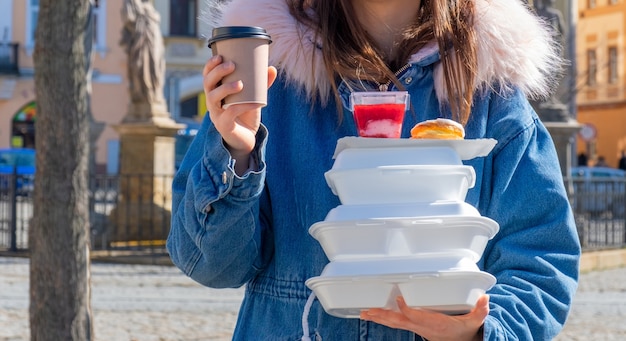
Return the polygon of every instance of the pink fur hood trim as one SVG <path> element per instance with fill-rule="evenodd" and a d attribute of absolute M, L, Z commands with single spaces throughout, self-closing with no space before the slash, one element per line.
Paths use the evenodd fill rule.
<path fill-rule="evenodd" d="M 478 43 L 478 66 L 476 84 L 476 89 L 480 90 L 497 85 L 506 91 L 512 87 L 519 87 L 528 97 L 537 98 L 549 95 L 562 62 L 555 40 L 544 22 L 539 19 L 521 0 L 475 0 L 476 12 L 475 21 Z M 284 0 L 231 0 L 226 3 L 207 0 L 209 9 L 201 17 L 211 27 L 223 25 L 247 25 L 264 27 L 272 37 L 273 42 L 270 46 L 270 64 L 279 67 L 285 74 L 288 80 L 301 85 L 310 93 L 317 91 L 323 100 L 327 97 L 331 89 L 322 60 L 321 52 L 313 42 L 313 33 L 307 30 L 292 17 Z M 441 68 L 439 64 L 435 70 L 435 87 L 441 103 L 445 101 L 446 95 Z M 409 62 L 418 61 L 438 51 L 437 44 L 432 44 L 414 54 Z M 315 75 L 310 68 L 312 59 L 315 66 Z"/>

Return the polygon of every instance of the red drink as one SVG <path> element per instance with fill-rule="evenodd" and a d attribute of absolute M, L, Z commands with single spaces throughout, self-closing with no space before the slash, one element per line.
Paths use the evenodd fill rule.
<path fill-rule="evenodd" d="M 353 113 L 359 136 L 364 137 L 387 138 L 400 138 L 403 119 L 405 111 L 405 103 L 395 104 L 384 104 L 355 104 Z"/>

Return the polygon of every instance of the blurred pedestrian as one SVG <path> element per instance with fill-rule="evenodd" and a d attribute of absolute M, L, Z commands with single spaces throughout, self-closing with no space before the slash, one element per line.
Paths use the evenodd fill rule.
<path fill-rule="evenodd" d="M 595 167 L 609 167 L 604 156 L 600 155 L 599 157 L 598 155 L 595 165 Z"/>
<path fill-rule="evenodd" d="M 621 156 L 618 162 L 618 168 L 622 170 L 626 170 L 626 151 L 622 150 L 621 152 Z"/>
<path fill-rule="evenodd" d="M 577 160 L 578 166 L 583 167 L 588 166 L 588 157 L 586 153 L 582 152 L 578 154 L 578 158 Z"/>

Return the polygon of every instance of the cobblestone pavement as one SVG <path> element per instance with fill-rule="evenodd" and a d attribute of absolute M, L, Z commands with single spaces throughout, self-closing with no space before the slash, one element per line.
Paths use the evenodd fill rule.
<path fill-rule="evenodd" d="M 555 340 L 560 341 L 579 341 L 586 340 L 609 341 L 626 340 L 626 267 L 600 271 L 595 271 L 581 274 L 578 289 L 570 315 L 563 331 Z"/>
<path fill-rule="evenodd" d="M 179 341 L 212 340 L 221 341 L 230 340 L 236 319 L 239 305 L 243 294 L 243 289 L 225 289 L 217 290 L 204 287 L 185 276 L 177 268 L 170 266 L 93 263 L 91 268 L 92 280 L 92 304 L 95 340 L 102 341 Z M 28 258 L 0 258 L 0 341 L 23 341 L 30 340 L 28 317 Z"/>
<path fill-rule="evenodd" d="M 95 339 L 101 341 L 187 341 L 202 340 L 221 341 L 230 340 L 243 290 L 239 289 L 211 289 L 203 287 L 180 273 L 176 268 L 170 266 L 93 263 L 92 268 L 92 303 Z M 582 274 L 579 289 L 574 301 L 572 312 L 564 330 L 556 340 L 561 341 L 592 340 L 626 340 L 626 268 L 613 269 Z M 28 259 L 0 257 L 0 341 L 29 341 L 28 310 Z"/>

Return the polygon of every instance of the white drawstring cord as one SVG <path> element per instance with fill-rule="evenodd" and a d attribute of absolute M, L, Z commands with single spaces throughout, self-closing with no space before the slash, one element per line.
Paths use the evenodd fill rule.
<path fill-rule="evenodd" d="M 302 320 L 302 325 L 303 335 L 301 339 L 301 341 L 311 341 L 311 339 L 309 335 L 309 328 L 308 317 L 314 300 L 315 300 L 316 296 L 314 292 L 311 292 L 311 293 L 308 298 L 303 311 Z"/>

